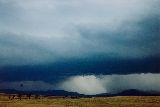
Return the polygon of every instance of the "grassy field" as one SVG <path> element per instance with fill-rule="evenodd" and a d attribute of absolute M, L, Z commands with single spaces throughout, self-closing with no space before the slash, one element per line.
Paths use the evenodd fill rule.
<path fill-rule="evenodd" d="M 1 94 L 0 97 L 0 107 L 160 107 L 160 96 L 146 96 L 148 97 L 140 96 L 132 96 L 134 97 L 128 96 L 124 96 L 108 97 L 104 97 L 86 98 L 79 98 L 75 99 L 67 98 L 47 97 L 42 97 L 41 95 L 40 99 L 35 99 L 32 95 L 31 99 L 27 99 L 26 97 L 22 97 L 22 100 L 21 100 L 16 97 L 14 98 L 16 99 L 9 100 L 8 96 L 4 94 Z"/>

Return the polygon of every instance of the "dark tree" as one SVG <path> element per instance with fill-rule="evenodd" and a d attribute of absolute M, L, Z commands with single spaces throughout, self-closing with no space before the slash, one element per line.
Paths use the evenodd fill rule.
<path fill-rule="evenodd" d="M 27 94 L 27 96 L 30 100 L 31 96 L 31 93 Z"/>
<path fill-rule="evenodd" d="M 35 95 L 35 99 L 38 99 L 39 97 L 39 95 Z"/>
<path fill-rule="evenodd" d="M 15 95 L 13 95 L 12 98 L 13 100 L 15 97 Z"/>
<path fill-rule="evenodd" d="M 22 95 L 22 94 L 18 94 L 17 96 L 21 101 Z"/>
<path fill-rule="evenodd" d="M 11 99 L 11 95 L 8 96 L 9 100 Z"/>

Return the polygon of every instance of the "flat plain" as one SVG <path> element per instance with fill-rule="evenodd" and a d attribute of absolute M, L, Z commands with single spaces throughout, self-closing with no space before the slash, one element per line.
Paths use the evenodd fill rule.
<path fill-rule="evenodd" d="M 9 99 L 9 96 L 5 94 L 0 94 L 0 107 L 160 107 L 160 96 L 123 96 L 105 97 L 101 97 L 83 98 L 76 98 L 58 97 L 54 96 L 50 97 L 39 96 L 38 100 L 37 98 L 36 100 L 34 96 L 31 96 L 31 99 L 27 98 L 26 96 L 22 96 L 22 97 L 21 101 L 16 95 L 14 99 Z"/>

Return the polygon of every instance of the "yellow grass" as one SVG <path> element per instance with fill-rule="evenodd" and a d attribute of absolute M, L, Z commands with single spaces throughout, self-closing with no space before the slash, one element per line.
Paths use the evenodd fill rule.
<path fill-rule="evenodd" d="M 42 97 L 41 95 L 40 99 L 34 99 L 33 95 L 31 98 L 32 99 L 27 99 L 27 98 L 23 96 L 22 100 L 19 100 L 16 96 L 14 100 L 9 100 L 7 95 L 0 94 L 0 107 L 160 107 L 160 97 L 156 96 L 146 96 L 148 97 L 142 96 L 126 96 L 108 97 L 103 97 L 97 98 L 99 97 L 91 98 L 81 98 L 77 99 L 65 98 L 60 98 L 52 97 L 50 98 L 46 97 Z"/>

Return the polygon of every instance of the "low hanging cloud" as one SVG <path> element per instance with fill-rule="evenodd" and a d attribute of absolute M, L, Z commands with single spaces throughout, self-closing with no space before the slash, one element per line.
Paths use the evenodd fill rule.
<path fill-rule="evenodd" d="M 95 94 L 108 92 L 106 91 L 106 87 L 104 87 L 104 85 L 101 80 L 102 79 L 95 77 L 97 76 L 90 75 L 92 76 L 78 76 L 72 77 L 65 81 L 60 85 L 60 89 L 63 89 L 68 91 L 77 92 L 83 94 Z"/>
<path fill-rule="evenodd" d="M 80 76 L 76 76 L 68 77 L 67 79 L 63 80 L 58 83 L 49 83 L 41 81 L 25 81 L 7 82 L 1 82 L 0 85 L 0 89 L 10 89 L 27 90 L 25 91 L 32 90 L 65 90 L 71 92 L 77 92 L 82 94 L 91 95 L 103 93 L 116 93 L 120 92 L 124 90 L 131 89 L 136 89 L 146 91 L 160 91 L 160 84 L 159 86 L 160 78 L 160 74 L 153 74 L 149 73 L 147 74 L 138 74 L 120 75 L 96 75 Z M 21 87 L 21 84 L 23 84 L 23 87 Z"/>
<path fill-rule="evenodd" d="M 85 76 L 77 76 L 71 77 L 60 84 L 60 89 L 65 89 L 63 90 L 77 92 L 83 94 L 90 94 L 109 93 L 115 93 L 120 92 L 124 90 L 131 89 L 137 89 L 145 91 L 152 91 L 150 90 L 160 91 L 160 87 L 159 83 L 160 81 L 160 77 L 159 79 L 160 74 L 132 74 L 128 75 L 101 75 L 97 76 L 93 75 Z"/>

